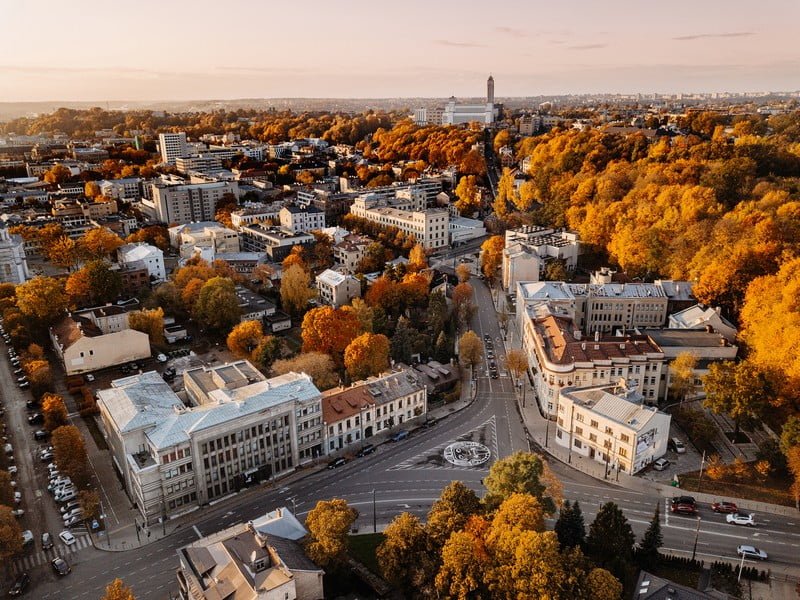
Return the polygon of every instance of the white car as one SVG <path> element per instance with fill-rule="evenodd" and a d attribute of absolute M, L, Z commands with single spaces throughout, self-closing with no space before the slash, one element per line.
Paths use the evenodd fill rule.
<path fill-rule="evenodd" d="M 15 491 L 14 494 L 14 500 L 15 504 L 20 504 L 22 500 L 22 496 L 21 492 L 17 491 Z"/>
<path fill-rule="evenodd" d="M 755 526 L 754 514 L 736 513 L 732 513 L 725 516 L 728 523 L 732 523 L 738 525 L 750 526 L 751 527 Z"/>
<path fill-rule="evenodd" d="M 768 556 L 766 552 L 755 547 L 750 545 L 741 545 L 737 547 L 737 555 L 749 558 L 755 558 L 761 560 L 767 560 Z"/>
<path fill-rule="evenodd" d="M 76 542 L 76 538 L 70 531 L 64 530 L 59 534 L 59 538 L 68 546 L 69 546 Z"/>
<path fill-rule="evenodd" d="M 83 514 L 83 509 L 77 508 L 62 515 L 62 520 L 66 522 L 71 519 L 76 517 L 81 518 Z"/>
<path fill-rule="evenodd" d="M 33 543 L 34 539 L 34 538 L 33 534 L 31 530 L 26 530 L 22 532 L 22 535 L 23 545 L 27 545 Z"/>
<path fill-rule="evenodd" d="M 157 362 L 161 363 L 165 363 L 168 360 L 166 355 L 162 353 L 159 353 L 156 358 Z"/>
<path fill-rule="evenodd" d="M 13 465 L 8 467 L 8 473 L 12 475 L 18 474 L 17 473 L 18 471 L 16 466 Z"/>
<path fill-rule="evenodd" d="M 22 517 L 25 513 L 25 511 L 21 509 L 14 509 L 16 510 L 12 510 L 12 515 L 18 518 Z"/>

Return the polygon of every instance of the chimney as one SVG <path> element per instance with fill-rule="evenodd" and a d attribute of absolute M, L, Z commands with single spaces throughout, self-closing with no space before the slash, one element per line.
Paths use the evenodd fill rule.
<path fill-rule="evenodd" d="M 576 341 L 580 341 L 581 339 L 581 331 L 576 329 L 576 330 L 573 331 L 573 336 Z"/>
<path fill-rule="evenodd" d="M 600 332 L 599 330 L 594 332 L 594 340 L 595 342 L 599 342 L 600 340 Z"/>

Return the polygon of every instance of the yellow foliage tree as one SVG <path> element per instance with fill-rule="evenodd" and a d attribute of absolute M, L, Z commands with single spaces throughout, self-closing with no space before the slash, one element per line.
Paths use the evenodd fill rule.
<path fill-rule="evenodd" d="M 365 379 L 370 376 L 377 375 L 386 370 L 389 365 L 389 341 L 387 337 L 381 334 L 374 334 L 366 332 L 353 339 L 344 351 L 344 364 L 350 377 L 354 381 Z"/>
<path fill-rule="evenodd" d="M 42 413 L 44 417 L 44 425 L 46 430 L 51 432 L 60 427 L 68 424 L 68 413 L 63 399 L 60 395 L 47 393 L 42 397 Z"/>
<path fill-rule="evenodd" d="M 315 386 L 321 390 L 327 390 L 339 384 L 340 380 L 332 358 L 327 354 L 319 352 L 304 352 L 292 358 L 277 360 L 273 363 L 272 374 L 276 376 L 292 372 L 305 373 L 311 377 Z"/>
<path fill-rule="evenodd" d="M 96 227 L 86 232 L 80 240 L 80 244 L 83 248 L 88 256 L 98 258 L 105 257 L 114 252 L 124 244 L 123 240 L 114 232 L 104 227 Z"/>
<path fill-rule="evenodd" d="M 148 334 L 150 345 L 161 346 L 165 345 L 164 326 L 164 310 L 160 307 L 152 309 L 146 309 L 139 311 L 133 311 L 128 314 L 130 328 Z"/>
<path fill-rule="evenodd" d="M 264 337 L 263 327 L 261 321 L 250 320 L 237 324 L 227 336 L 227 346 L 232 353 L 239 358 L 249 358 L 252 353 L 258 346 Z"/>
<path fill-rule="evenodd" d="M 309 513 L 306 519 L 306 526 L 309 532 L 309 540 L 305 547 L 310 558 L 317 564 L 323 567 L 331 567 L 335 568 L 344 564 L 347 558 L 348 536 L 351 527 L 358 515 L 357 511 L 349 506 L 345 500 L 336 498 L 328 501 L 319 501 L 315 507 Z"/>
<path fill-rule="evenodd" d="M 280 291 L 283 308 L 293 315 L 299 315 L 307 305 L 309 300 L 315 296 L 317 292 L 310 285 L 310 277 L 307 271 L 299 264 L 293 264 L 284 270 L 281 285 Z"/>
<path fill-rule="evenodd" d="M 493 280 L 502 262 L 502 252 L 505 246 L 505 241 L 504 236 L 496 235 L 491 237 L 482 244 L 481 265 L 484 276 L 489 280 Z"/>

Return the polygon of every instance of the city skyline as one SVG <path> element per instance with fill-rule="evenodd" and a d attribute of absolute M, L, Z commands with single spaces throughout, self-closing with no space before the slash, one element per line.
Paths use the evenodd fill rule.
<path fill-rule="evenodd" d="M 558 5 L 502 0 L 489 15 L 478 2 L 441 2 L 433 5 L 411 0 L 395 11 L 379 10 L 361 0 L 352 0 L 333 6 L 317 1 L 276 8 L 242 0 L 226 3 L 228 22 L 220 18 L 219 6 L 207 1 L 159 3 L 145 0 L 124 14 L 118 6 L 87 0 L 65 5 L 42 0 L 5 5 L 0 30 L 7 47 L 18 49 L 0 60 L 0 101 L 133 101 L 296 97 L 361 98 L 480 96 L 488 73 L 495 75 L 498 98 L 579 93 L 661 93 L 785 91 L 800 90 L 800 50 L 794 40 L 800 4 L 778 0 L 765 0 L 754 15 L 743 1 L 674 2 L 670 11 L 657 13 L 633 0 L 615 0 L 600 4 L 577 0 Z"/>

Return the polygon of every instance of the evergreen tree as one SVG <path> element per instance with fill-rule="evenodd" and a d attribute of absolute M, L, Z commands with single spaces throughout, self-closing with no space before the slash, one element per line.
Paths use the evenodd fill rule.
<path fill-rule="evenodd" d="M 446 336 L 444 331 L 441 331 L 437 338 L 434 350 L 434 359 L 443 364 L 449 362 L 452 355 L 451 343 Z"/>
<path fill-rule="evenodd" d="M 445 297 L 441 291 L 436 291 L 430 295 L 428 302 L 428 311 L 427 309 L 428 324 L 432 334 L 432 338 L 436 339 L 446 326 L 448 318 L 448 309 Z"/>
<path fill-rule="evenodd" d="M 631 563 L 635 536 L 629 523 L 619 507 L 614 502 L 608 502 L 602 506 L 595 519 L 591 524 L 586 542 L 588 556 L 593 559 L 598 567 L 605 568 L 609 570 L 622 581 L 626 580 Z"/>
<path fill-rule="evenodd" d="M 641 541 L 639 554 L 642 566 L 646 568 L 653 566 L 656 562 L 658 558 L 659 549 L 663 542 L 660 525 L 660 503 L 656 503 L 656 508 L 652 520 Z"/>
<path fill-rule="evenodd" d="M 576 547 L 583 547 L 585 543 L 585 525 L 581 510 L 578 501 L 571 505 L 567 499 L 562 506 L 559 513 L 559 517 L 555 525 L 554 530 L 558 538 L 562 551 Z"/>
<path fill-rule="evenodd" d="M 410 364 L 413 346 L 413 339 L 412 332 L 407 320 L 401 316 L 397 324 L 394 335 L 391 339 L 391 356 L 395 361 Z"/>

